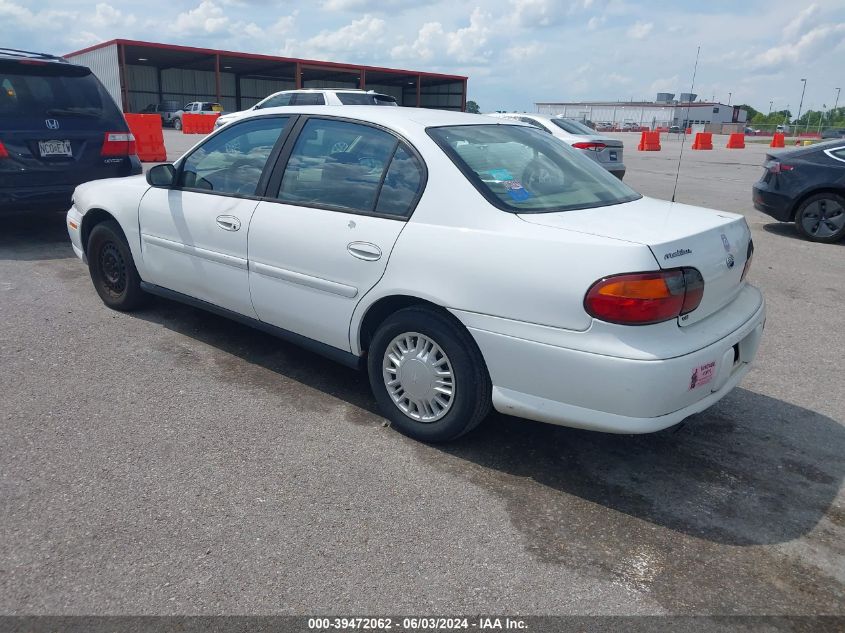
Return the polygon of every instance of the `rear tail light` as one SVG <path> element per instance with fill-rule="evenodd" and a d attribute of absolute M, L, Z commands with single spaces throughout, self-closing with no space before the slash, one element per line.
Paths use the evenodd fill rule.
<path fill-rule="evenodd" d="M 777 174 L 783 172 L 792 171 L 794 168 L 794 166 L 782 163 L 777 160 L 769 160 L 763 165 L 769 172 L 773 174 Z"/>
<path fill-rule="evenodd" d="M 606 277 L 594 283 L 587 293 L 584 302 L 585 311 L 595 318 L 613 323 L 629 325 L 645 325 L 663 322 L 693 311 L 700 305 L 704 290 L 704 279 L 696 268 L 679 268 L 662 271 L 624 274 Z"/>
<path fill-rule="evenodd" d="M 599 142 L 577 142 L 572 144 L 572 147 L 583 150 L 600 151 L 606 148 L 606 144 Z"/>
<path fill-rule="evenodd" d="M 744 280 L 751 266 L 754 250 L 753 240 L 750 240 L 748 245 L 747 252 L 747 257 L 741 277 L 741 280 Z"/>
<path fill-rule="evenodd" d="M 8 158 L 9 154 L 1 140 L 0 143 L 0 158 Z"/>
<path fill-rule="evenodd" d="M 136 154 L 136 149 L 135 138 L 131 133 L 125 132 L 106 132 L 101 152 L 101 156 L 126 156 Z"/>

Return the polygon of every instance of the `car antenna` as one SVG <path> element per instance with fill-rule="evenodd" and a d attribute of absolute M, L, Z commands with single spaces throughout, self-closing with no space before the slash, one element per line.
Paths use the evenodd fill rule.
<path fill-rule="evenodd" d="M 674 203 L 676 195 L 681 164 L 687 134 L 686 133 L 686 125 L 689 121 L 690 102 L 688 100 L 685 119 L 685 128 L 683 132 L 682 141 L 677 168 L 676 175 L 671 202 Z M 694 95 L 694 84 L 697 71 L 697 67 L 699 59 L 700 50 L 700 46 L 699 44 L 697 51 L 690 91 L 690 96 Z"/>

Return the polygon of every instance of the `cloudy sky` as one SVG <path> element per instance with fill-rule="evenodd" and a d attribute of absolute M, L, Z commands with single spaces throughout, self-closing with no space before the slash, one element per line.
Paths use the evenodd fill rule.
<path fill-rule="evenodd" d="M 469 75 L 469 97 L 486 109 L 532 110 L 534 101 L 595 99 L 600 100 L 652 98 L 657 91 L 688 92 L 697 45 L 702 47 L 695 92 L 705 98 L 746 103 L 766 112 L 773 99 L 775 111 L 789 106 L 796 113 L 801 92 L 800 77 L 809 79 L 803 109 L 832 106 L 836 87 L 845 87 L 845 1 L 816 0 L 808 4 L 787 0 L 471 0 L 312 0 L 305 2 L 262 0 L 0 0 L 0 45 L 64 54 L 107 39 L 125 38 Z"/>

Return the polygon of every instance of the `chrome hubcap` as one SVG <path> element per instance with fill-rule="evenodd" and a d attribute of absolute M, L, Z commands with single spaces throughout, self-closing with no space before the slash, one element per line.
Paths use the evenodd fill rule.
<path fill-rule="evenodd" d="M 845 209 L 833 199 L 821 199 L 810 204 L 803 213 L 801 221 L 805 230 L 813 236 L 828 237 L 842 230 L 845 225 Z"/>
<path fill-rule="evenodd" d="M 415 332 L 407 332 L 395 337 L 387 347 L 383 359 L 383 380 L 388 393 L 398 408 L 406 415 L 416 421 L 427 423 L 435 422 L 447 414 L 451 408 L 454 399 L 455 385 L 453 371 L 449 359 L 437 343 L 425 335 Z"/>

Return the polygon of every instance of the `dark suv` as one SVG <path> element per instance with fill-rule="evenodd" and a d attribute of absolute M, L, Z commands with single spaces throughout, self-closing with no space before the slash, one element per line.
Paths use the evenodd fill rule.
<path fill-rule="evenodd" d="M 120 110 L 89 68 L 71 64 L 61 58 L 45 54 L 0 48 L 0 212 L 68 209 L 73 191 L 77 185 L 90 180 L 139 174 L 142 167 L 135 151 L 135 141 Z"/>

